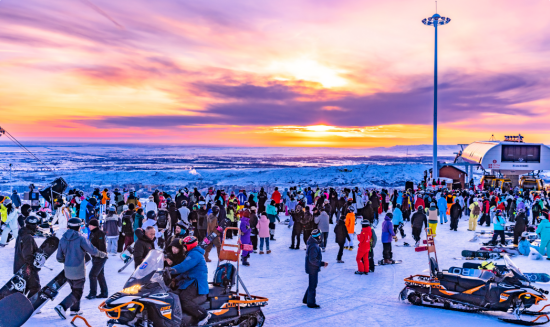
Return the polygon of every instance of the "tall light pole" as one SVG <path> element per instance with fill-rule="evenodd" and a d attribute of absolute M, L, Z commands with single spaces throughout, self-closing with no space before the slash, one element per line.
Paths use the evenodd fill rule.
<path fill-rule="evenodd" d="M 431 17 L 423 19 L 422 23 L 429 26 L 434 26 L 435 30 L 435 36 L 434 59 L 434 109 L 433 132 L 433 166 L 432 175 L 433 179 L 437 179 L 439 176 L 437 158 L 437 90 L 438 82 L 437 78 L 438 74 L 437 67 L 437 31 L 439 25 L 444 25 L 449 23 L 451 19 L 447 17 L 443 17 L 436 13 Z"/>

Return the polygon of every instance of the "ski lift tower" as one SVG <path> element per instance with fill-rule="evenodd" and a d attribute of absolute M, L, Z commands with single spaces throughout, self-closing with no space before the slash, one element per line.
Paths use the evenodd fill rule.
<path fill-rule="evenodd" d="M 433 179 L 437 179 L 439 176 L 439 172 L 437 156 L 437 89 L 438 84 L 437 77 L 438 77 L 437 70 L 437 63 L 438 65 L 437 56 L 437 31 L 439 25 L 445 25 L 449 23 L 451 19 L 447 17 L 443 17 L 436 13 L 432 16 L 428 18 L 423 19 L 422 23 L 428 26 L 434 26 L 435 30 L 435 36 L 434 59 L 434 109 L 433 132 L 433 176 L 432 174 Z"/>

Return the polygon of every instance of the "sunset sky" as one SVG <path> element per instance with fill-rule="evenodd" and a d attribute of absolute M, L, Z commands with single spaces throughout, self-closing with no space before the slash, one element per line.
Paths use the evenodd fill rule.
<path fill-rule="evenodd" d="M 124 1 L 90 0 L 0 0 L 0 125 L 22 141 L 178 143 L 192 145 L 365 147 L 431 143 L 433 99 L 433 27 L 424 26 L 420 20 L 435 13 L 435 1 L 427 0 L 205 0 L 128 0 Z M 439 0 L 438 13 L 452 19 L 449 25 L 440 28 L 439 64 L 440 68 L 439 119 L 441 144 L 456 144 L 520 133 L 530 142 L 550 142 L 550 0 Z"/>

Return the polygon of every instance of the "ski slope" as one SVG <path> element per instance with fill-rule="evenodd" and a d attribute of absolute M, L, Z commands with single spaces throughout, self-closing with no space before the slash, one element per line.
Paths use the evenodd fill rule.
<path fill-rule="evenodd" d="M 394 326 L 458 326 L 506 326 L 496 317 L 512 314 L 494 313 L 482 313 L 478 314 L 457 312 L 415 306 L 398 300 L 398 294 L 404 285 L 403 278 L 412 274 L 427 273 L 427 256 L 425 252 L 416 253 L 413 248 L 393 247 L 394 259 L 403 259 L 402 265 L 376 267 L 376 271 L 366 276 L 355 275 L 356 266 L 355 259 L 356 251 L 344 251 L 344 264 L 335 264 L 338 247 L 334 242 L 334 235 L 331 229 L 327 250 L 322 256 L 330 265 L 320 271 L 316 302 L 322 306 L 321 310 L 309 309 L 301 303 L 308 279 L 304 271 L 305 245 L 301 244 L 302 250 L 289 250 L 291 232 L 286 225 L 277 225 L 275 242 L 270 243 L 272 254 L 253 254 L 249 261 L 251 266 L 241 268 L 241 275 L 249 291 L 253 294 L 269 298 L 269 305 L 263 309 L 267 319 L 265 326 Z M 459 256 L 463 249 L 479 249 L 479 242 L 469 242 L 474 233 L 467 231 L 467 218 L 463 217 L 459 224 L 458 232 L 449 232 L 449 224 L 439 225 L 436 238 L 437 254 L 441 268 L 446 269 L 452 266 L 461 266 L 464 261 L 452 259 Z M 69 321 L 61 321 L 52 308 L 69 293 L 69 287 L 65 286 L 55 301 L 49 303 L 42 309 L 42 313 L 31 318 L 24 326 L 70 326 Z M 110 256 L 106 266 L 106 275 L 110 294 L 121 290 L 132 269 L 133 265 L 119 275 L 116 271 L 124 264 L 119 257 Z M 88 300 L 82 298 L 83 315 L 93 327 L 106 325 L 107 318 L 96 308 L 103 300 Z M 0 267 L 0 282 L 4 283 L 12 276 L 13 240 L 6 248 L 0 249 L 0 260 L 5 263 Z M 532 261 L 525 257 L 515 257 L 514 262 L 525 272 L 550 272 L 550 261 Z M 40 274 L 43 286 L 63 268 L 56 262 L 55 256 L 46 263 L 53 271 L 43 268 Z M 216 254 L 213 250 L 210 257 L 213 261 L 208 264 L 210 280 L 216 266 Z M 382 258 L 382 246 L 379 242 L 374 251 L 376 261 Z M 409 222 L 405 227 L 407 235 L 404 241 L 413 244 Z M 379 241 L 381 237 L 381 223 L 376 229 Z M 550 284 L 536 284 L 545 289 L 550 289 Z M 87 281 L 84 295 L 89 294 Z M 355 230 L 360 231 L 360 221 Z M 77 326 L 85 326 L 80 320 Z M 404 243 L 400 238 L 398 244 Z"/>

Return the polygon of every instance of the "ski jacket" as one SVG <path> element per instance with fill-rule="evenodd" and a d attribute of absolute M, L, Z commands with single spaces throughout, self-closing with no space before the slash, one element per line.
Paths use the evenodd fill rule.
<path fill-rule="evenodd" d="M 277 215 L 277 208 L 274 206 L 270 204 L 268 206 L 267 204 L 266 211 L 267 215 Z"/>
<path fill-rule="evenodd" d="M 89 232 L 91 233 L 90 234 L 89 239 L 91 244 L 95 247 L 100 251 L 106 252 L 106 237 L 104 232 L 99 228 L 96 228 Z"/>
<path fill-rule="evenodd" d="M 292 218 L 294 222 L 293 227 L 294 234 L 295 233 L 299 235 L 301 232 L 303 227 L 302 224 L 304 213 L 301 206 L 297 205 L 296 210 L 291 213 Z"/>
<path fill-rule="evenodd" d="M 13 202 L 14 207 L 18 208 L 20 207 L 22 203 L 20 197 L 17 193 L 13 193 L 11 196 L 12 204 Z"/>
<path fill-rule="evenodd" d="M 355 232 L 355 214 L 353 213 L 349 213 L 346 215 L 345 224 L 349 235 L 350 234 L 354 234 Z"/>
<path fill-rule="evenodd" d="M 114 215 L 110 214 L 106 216 L 105 221 L 103 227 L 103 231 L 105 232 L 106 236 L 111 237 L 119 236 L 119 229 L 122 225 L 121 219 L 118 215 Z"/>
<path fill-rule="evenodd" d="M 343 245 L 347 239 L 349 242 L 350 238 L 345 224 L 345 222 L 343 219 L 339 219 L 334 229 L 335 236 L 335 240 L 339 245 Z"/>
<path fill-rule="evenodd" d="M 357 236 L 359 243 L 359 248 L 370 248 L 371 244 L 372 235 L 372 231 L 371 227 L 363 227 L 360 234 L 357 235 Z"/>
<path fill-rule="evenodd" d="M 518 246 L 518 251 L 519 251 L 521 255 L 528 256 L 530 252 L 531 245 L 529 241 L 527 240 L 520 240 Z"/>
<path fill-rule="evenodd" d="M 281 203 L 281 193 L 280 195 L 279 191 L 274 191 L 271 197 L 271 199 L 275 201 L 276 205 L 277 204 Z"/>
<path fill-rule="evenodd" d="M 244 206 L 244 205 L 247 200 L 247 196 L 243 193 L 239 193 L 237 196 L 238 201 L 240 206 Z"/>
<path fill-rule="evenodd" d="M 200 247 L 194 247 L 187 255 L 187 256 L 183 262 L 177 265 L 172 268 L 179 274 L 186 274 L 186 278 L 183 283 L 179 287 L 179 289 L 186 289 L 194 283 L 196 283 L 199 295 L 205 295 L 209 293 L 208 278 L 208 270 L 204 256 L 206 251 Z"/>
<path fill-rule="evenodd" d="M 428 223 L 427 222 L 427 218 L 425 214 L 422 211 L 418 210 L 412 215 L 411 222 L 412 227 L 422 229 L 423 225 L 425 226 L 423 227 L 427 227 Z"/>
<path fill-rule="evenodd" d="M 37 245 L 33 236 L 34 235 L 32 231 L 26 227 L 24 227 L 19 230 L 15 246 L 15 251 L 13 268 L 14 274 L 26 263 L 30 268 L 34 267 L 34 256 L 39 248 Z"/>
<path fill-rule="evenodd" d="M 440 197 L 437 201 L 437 208 L 441 211 L 447 211 L 447 201 L 445 197 Z"/>
<path fill-rule="evenodd" d="M 493 219 L 493 226 L 495 231 L 502 230 L 506 229 L 505 228 L 506 223 L 505 219 L 501 216 L 495 216 Z"/>
<path fill-rule="evenodd" d="M 380 201 L 378 196 L 377 194 L 373 194 L 370 198 L 371 204 L 372 204 L 373 210 L 377 210 L 380 205 Z"/>
<path fill-rule="evenodd" d="M 526 230 L 527 224 L 527 219 L 524 212 L 521 212 L 516 218 L 516 223 L 514 228 L 514 232 L 522 232 Z"/>
<path fill-rule="evenodd" d="M 207 218 L 207 236 L 211 234 L 213 232 L 217 230 L 218 224 L 218 220 L 217 216 L 213 214 L 209 214 Z"/>
<path fill-rule="evenodd" d="M 208 213 L 206 209 L 202 208 L 201 207 L 198 211 L 198 225 L 197 223 L 198 229 L 206 230 L 207 228 L 208 223 L 207 220 Z"/>
<path fill-rule="evenodd" d="M 318 229 L 322 232 L 329 232 L 329 227 L 330 229 L 329 222 L 329 215 L 325 212 L 324 211 L 318 216 L 314 218 L 315 222 L 318 226 Z"/>
<path fill-rule="evenodd" d="M 459 219 L 461 214 L 461 206 L 459 203 L 455 203 L 451 206 L 450 211 L 451 220 L 452 219 Z"/>
<path fill-rule="evenodd" d="M 402 223 L 403 221 L 403 214 L 400 208 L 395 208 L 393 212 L 392 224 L 395 226 L 396 226 Z"/>
<path fill-rule="evenodd" d="M 250 221 L 249 217 L 243 217 L 240 222 L 239 229 L 241 233 L 241 237 L 240 239 L 242 244 L 251 244 L 251 230 Z M 247 251 L 243 251 L 245 256 L 247 255 Z"/>
<path fill-rule="evenodd" d="M 439 210 L 439 209 L 434 206 L 433 206 L 429 208 L 428 213 L 428 219 L 429 223 L 434 224 L 438 222 Z M 446 212 L 446 209 L 445 210 Z"/>
<path fill-rule="evenodd" d="M 150 201 L 145 204 L 144 213 L 145 217 L 149 211 L 154 211 L 156 213 L 158 212 L 158 208 L 155 202 Z"/>
<path fill-rule="evenodd" d="M 141 264 L 149 252 L 151 250 L 155 248 L 156 237 L 152 240 L 146 237 L 143 229 L 136 229 L 135 233 L 137 240 L 134 245 L 134 254 L 135 268 L 137 269 Z"/>
<path fill-rule="evenodd" d="M 178 209 L 178 210 L 180 214 L 181 220 L 187 223 L 189 223 L 189 216 L 190 212 L 189 208 L 185 207 L 182 207 Z"/>
<path fill-rule="evenodd" d="M 107 192 L 103 191 L 102 192 L 101 204 L 104 205 L 105 205 L 109 199 L 109 196 Z"/>
<path fill-rule="evenodd" d="M 391 218 L 388 216 L 386 216 L 382 225 L 382 243 L 391 243 L 392 239 L 392 237 L 396 235 L 395 234 L 393 230 L 393 225 L 391 222 Z"/>
<path fill-rule="evenodd" d="M 415 202 L 415 204 L 414 208 L 417 209 L 418 209 L 419 206 L 423 206 L 421 207 L 426 208 L 426 206 L 423 199 L 420 197 L 418 197 Z"/>
<path fill-rule="evenodd" d="M 85 254 L 88 253 L 93 256 L 97 256 L 99 253 L 98 249 L 91 244 L 90 241 L 78 232 L 69 228 L 63 235 L 59 243 L 56 257 L 57 261 L 64 264 L 64 269 L 66 278 L 72 280 L 84 279 L 86 277 Z"/>
<path fill-rule="evenodd" d="M 256 226 L 259 232 L 258 235 L 261 238 L 266 238 L 270 237 L 269 224 L 270 223 L 266 216 L 264 215 L 262 215 L 258 221 L 257 226 Z"/>
<path fill-rule="evenodd" d="M 541 221 L 536 230 L 536 232 L 541 238 L 541 247 L 542 247 L 550 242 L 550 221 L 546 218 Z"/>
<path fill-rule="evenodd" d="M 301 222 L 303 230 L 313 230 L 314 228 L 313 223 L 314 225 L 314 219 L 312 214 L 311 213 L 311 212 L 306 211 L 305 213 L 304 211 L 303 217 Z"/>
<path fill-rule="evenodd" d="M 322 260 L 322 254 L 319 245 L 318 241 L 314 238 L 310 237 L 307 242 L 306 254 L 305 263 L 305 272 L 308 274 L 315 274 L 319 272 L 321 267 L 325 264 Z"/>

